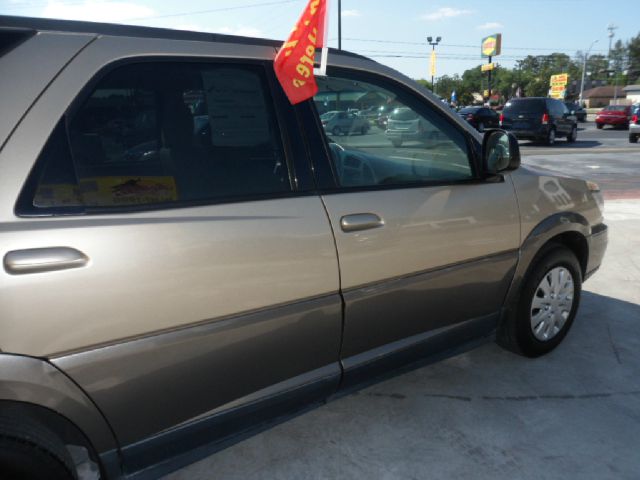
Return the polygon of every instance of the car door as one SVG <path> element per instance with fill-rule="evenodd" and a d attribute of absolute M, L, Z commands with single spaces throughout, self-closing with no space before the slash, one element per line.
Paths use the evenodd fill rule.
<path fill-rule="evenodd" d="M 410 86 L 391 80 L 388 76 L 334 67 L 328 77 L 320 78 L 316 102 L 338 109 L 345 107 L 342 92 L 350 92 L 350 97 L 379 105 L 396 104 L 398 111 L 410 111 L 430 133 L 426 138 L 407 137 L 399 148 L 382 130 L 372 130 L 367 135 L 347 138 L 328 135 L 325 147 L 334 183 L 323 176 L 319 181 L 326 186 L 322 197 L 334 230 L 341 271 L 341 286 L 345 303 L 345 323 L 342 352 L 347 379 L 362 366 L 388 352 L 465 322 L 495 321 L 516 263 L 519 240 L 519 218 L 510 178 L 484 180 L 478 169 L 472 141 L 464 126 L 443 109 L 411 90 Z M 322 169 L 317 163 L 316 170 L 322 176 Z M 374 64 L 368 65 L 364 68 L 377 69 Z"/>
<path fill-rule="evenodd" d="M 102 37 L 76 57 L 39 99 L 0 154 L 0 177 L 17 179 L 2 189 L 1 241 L 4 266 L 0 290 L 2 351 L 48 358 L 86 391 L 108 420 L 129 462 L 141 468 L 155 459 L 148 450 L 193 448 L 185 435 L 199 422 L 250 406 L 251 415 L 261 412 L 258 401 L 287 391 L 290 399 L 314 386 L 307 400 L 321 398 L 336 387 L 340 373 L 338 358 L 342 321 L 338 266 L 333 236 L 320 198 L 312 193 L 304 147 L 296 135 L 285 141 L 296 124 L 280 90 L 272 90 L 271 48 L 242 45 Z M 229 428 L 209 428 L 208 441 L 233 431 Z M 21 178 L 29 178 L 20 194 Z M 154 442 L 141 442 L 152 435 Z"/>

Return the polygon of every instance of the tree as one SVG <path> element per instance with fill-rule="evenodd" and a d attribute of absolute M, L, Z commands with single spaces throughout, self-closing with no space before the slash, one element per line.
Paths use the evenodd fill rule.
<path fill-rule="evenodd" d="M 565 73 L 569 75 L 568 94 L 570 98 L 578 95 L 585 52 L 578 51 L 574 58 L 562 53 L 553 53 L 549 55 L 530 55 L 518 61 L 514 69 L 499 67 L 492 71 L 492 92 L 499 92 L 504 102 L 513 96 L 520 87 L 524 96 L 547 96 L 550 88 L 549 84 L 551 75 Z M 640 33 L 627 42 L 617 41 L 611 51 L 611 67 L 616 70 L 617 76 L 608 75 L 611 70 L 608 57 L 599 54 L 589 55 L 586 65 L 586 79 L 606 81 L 611 84 L 623 85 L 640 81 Z M 474 103 L 473 93 L 482 93 L 487 87 L 487 74 L 481 71 L 481 64 L 467 70 L 462 75 L 444 76 L 437 79 L 436 92 L 442 97 L 449 101 L 452 90 L 456 91 L 459 105 L 468 105 Z M 430 89 L 432 82 L 422 79 L 417 81 Z M 624 76 L 623 71 L 629 72 Z"/>
<path fill-rule="evenodd" d="M 627 50 L 627 57 L 628 61 L 627 66 L 628 73 L 627 80 L 630 83 L 636 83 L 640 81 L 640 32 L 637 36 L 632 38 L 628 41 L 626 46 Z"/>

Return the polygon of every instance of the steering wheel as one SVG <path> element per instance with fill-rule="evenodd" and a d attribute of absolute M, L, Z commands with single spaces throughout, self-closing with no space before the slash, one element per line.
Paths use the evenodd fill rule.
<path fill-rule="evenodd" d="M 376 185 L 378 180 L 370 163 L 364 156 L 345 150 L 342 146 L 336 143 L 330 143 L 329 147 L 339 181 L 341 186 L 361 186 Z"/>

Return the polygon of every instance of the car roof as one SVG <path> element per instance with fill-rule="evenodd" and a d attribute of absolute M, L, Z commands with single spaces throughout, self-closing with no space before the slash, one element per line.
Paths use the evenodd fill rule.
<path fill-rule="evenodd" d="M 0 15 L 0 31 L 5 30 L 29 32 L 44 31 L 50 31 L 72 33 L 81 33 L 112 36 L 120 36 L 174 40 L 199 41 L 264 46 L 278 48 L 283 44 L 282 40 L 259 38 L 243 36 L 152 27 L 95 22 L 28 17 Z M 337 50 L 330 48 L 329 50 L 342 55 L 372 60 L 364 56 L 343 50 Z"/>

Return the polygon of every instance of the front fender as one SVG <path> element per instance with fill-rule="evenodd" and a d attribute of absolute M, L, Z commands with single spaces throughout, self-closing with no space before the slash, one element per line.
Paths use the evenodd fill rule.
<path fill-rule="evenodd" d="M 586 218 L 578 213 L 572 212 L 559 212 L 546 218 L 536 225 L 522 243 L 519 253 L 519 258 L 515 273 L 510 287 L 508 291 L 505 303 L 506 307 L 512 306 L 517 299 L 523 281 L 537 254 L 546 243 L 563 234 L 574 233 L 581 235 L 585 240 L 591 235 L 591 228 Z"/>
<path fill-rule="evenodd" d="M 109 451 L 115 451 L 118 447 L 115 438 L 106 420 L 98 409 L 84 392 L 62 372 L 47 361 L 30 357 L 7 354 L 0 354 L 0 401 L 7 401 L 24 403 L 44 407 L 64 417 L 75 425 L 87 438 L 91 443 L 95 451 L 99 454 Z"/>

